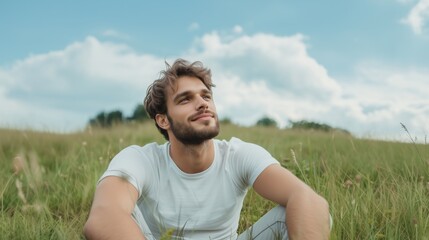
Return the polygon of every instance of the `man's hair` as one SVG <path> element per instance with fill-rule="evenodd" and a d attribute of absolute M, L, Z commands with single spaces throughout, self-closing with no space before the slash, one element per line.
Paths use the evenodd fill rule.
<path fill-rule="evenodd" d="M 154 119 L 157 127 L 166 140 L 169 140 L 167 131 L 158 126 L 154 117 L 158 114 L 168 114 L 167 103 L 167 87 L 173 92 L 177 89 L 177 82 L 179 78 L 185 76 L 199 78 L 207 88 L 211 91 L 211 89 L 214 85 L 211 78 L 211 70 L 204 67 L 202 63 L 198 61 L 191 63 L 183 59 L 177 59 L 171 66 L 165 61 L 166 69 L 160 72 L 160 78 L 156 80 L 148 87 L 145 99 L 144 100 L 144 106 L 150 118 Z"/>

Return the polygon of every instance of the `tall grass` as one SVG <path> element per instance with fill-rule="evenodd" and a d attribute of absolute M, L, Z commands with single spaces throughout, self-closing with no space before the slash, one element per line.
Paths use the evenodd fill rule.
<path fill-rule="evenodd" d="M 334 221 L 331 239 L 429 239 L 429 146 L 424 144 L 392 142 L 358 139 L 337 132 L 329 133 L 310 131 L 279 130 L 274 128 L 247 128 L 223 124 L 220 139 L 228 139 L 233 136 L 261 145 L 271 152 L 279 161 L 328 200 Z M 125 126 L 118 126 L 108 130 L 95 129 L 73 134 L 59 134 L 12 130 L 0 130 L 0 239 L 82 239 L 82 228 L 88 214 L 97 180 L 106 168 L 111 158 L 122 149 L 131 144 L 143 145 L 149 142 L 155 141 L 160 143 L 164 141 L 151 122 Z M 250 191 L 245 201 L 238 231 L 246 229 L 274 205 L 258 196 L 255 192 Z"/>

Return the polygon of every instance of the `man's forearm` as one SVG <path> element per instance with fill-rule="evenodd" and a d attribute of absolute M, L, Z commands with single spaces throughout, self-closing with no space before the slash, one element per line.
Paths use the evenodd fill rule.
<path fill-rule="evenodd" d="M 329 206 L 325 199 L 313 192 L 304 191 L 298 194 L 294 194 L 289 200 L 286 207 L 286 223 L 290 240 L 302 240 L 307 239 L 316 240 L 329 239 L 330 227 L 330 223 Z"/>
<path fill-rule="evenodd" d="M 136 239 L 143 240 L 145 239 L 143 234 L 138 226 L 131 216 L 123 213 L 116 213 L 109 211 L 104 211 L 101 209 L 94 209 L 84 227 L 84 234 L 86 239 L 93 240 L 102 240 L 125 239 Z"/>

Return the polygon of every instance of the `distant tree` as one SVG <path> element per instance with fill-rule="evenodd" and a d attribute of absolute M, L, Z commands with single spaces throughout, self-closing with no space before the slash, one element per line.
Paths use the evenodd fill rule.
<path fill-rule="evenodd" d="M 149 117 L 145 109 L 143 104 L 138 104 L 135 109 L 132 115 L 129 119 L 132 120 L 139 121 L 143 121 L 149 119 Z"/>
<path fill-rule="evenodd" d="M 230 118 L 226 117 L 222 119 L 219 121 L 223 124 L 231 124 L 232 122 L 232 120 Z"/>
<path fill-rule="evenodd" d="M 273 127 L 278 127 L 278 126 L 277 122 L 273 119 L 269 117 L 265 116 L 263 117 L 257 121 L 256 125 L 258 126 Z"/>
<path fill-rule="evenodd" d="M 297 122 L 291 121 L 290 122 L 292 126 L 292 129 L 312 129 L 325 131 L 329 131 L 333 129 L 332 127 L 326 124 L 322 124 L 315 122 L 303 120 L 299 121 L 295 121 Z"/>
<path fill-rule="evenodd" d="M 106 118 L 107 124 L 107 126 L 110 127 L 110 126 L 118 124 L 123 122 L 124 119 L 123 116 L 122 112 L 118 110 L 114 110 L 116 111 L 109 112 L 107 115 L 107 120 Z"/>
<path fill-rule="evenodd" d="M 90 119 L 89 123 L 91 127 L 92 126 L 101 127 L 106 127 L 107 125 L 107 114 L 103 111 L 99 113 L 98 113 L 95 118 Z"/>
<path fill-rule="evenodd" d="M 331 126 L 326 124 L 309 121 L 303 120 L 299 121 L 295 121 L 297 122 L 291 121 L 290 120 L 291 128 L 294 129 L 310 129 L 324 131 L 328 132 L 331 131 L 339 131 L 348 134 L 350 134 L 350 132 L 344 129 L 331 127 Z"/>
<path fill-rule="evenodd" d="M 117 110 L 107 113 L 103 111 L 97 114 L 95 118 L 90 119 L 89 124 L 90 126 L 99 127 L 109 127 L 115 124 L 122 123 L 124 119 L 123 116 L 122 112 L 118 110 Z"/>

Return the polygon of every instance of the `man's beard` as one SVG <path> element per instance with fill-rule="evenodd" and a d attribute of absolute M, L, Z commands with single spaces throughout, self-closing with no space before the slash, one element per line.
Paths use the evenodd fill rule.
<path fill-rule="evenodd" d="M 178 122 L 174 122 L 172 118 L 167 114 L 168 121 L 169 121 L 172 132 L 177 139 L 181 142 L 186 145 L 198 145 L 202 143 L 207 140 L 211 139 L 215 137 L 219 134 L 220 129 L 218 120 L 215 117 L 215 126 L 207 129 L 201 130 L 197 130 L 192 127 L 182 123 Z"/>

